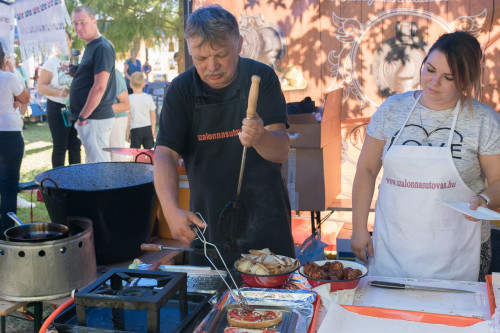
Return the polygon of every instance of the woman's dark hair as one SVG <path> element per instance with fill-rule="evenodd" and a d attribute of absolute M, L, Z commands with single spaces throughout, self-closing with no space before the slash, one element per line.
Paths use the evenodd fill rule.
<path fill-rule="evenodd" d="M 453 76 L 455 85 L 457 90 L 461 95 L 460 99 L 463 106 L 466 99 L 471 110 L 473 95 L 478 93 L 480 88 L 481 66 L 482 51 L 479 43 L 476 38 L 469 33 L 464 31 L 456 31 L 454 32 L 441 35 L 438 39 L 432 46 L 423 61 L 422 68 L 426 62 L 429 55 L 436 50 L 441 52 L 445 55 L 449 67 Z"/>
<path fill-rule="evenodd" d="M 0 69 L 3 69 L 4 65 L 5 57 L 5 50 L 4 52 L 1 42 L 0 44 Z"/>

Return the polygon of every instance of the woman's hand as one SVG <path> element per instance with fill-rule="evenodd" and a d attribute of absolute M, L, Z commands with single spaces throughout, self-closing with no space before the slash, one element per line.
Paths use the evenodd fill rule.
<path fill-rule="evenodd" d="M 374 256 L 373 244 L 371 236 L 367 229 L 355 231 L 353 231 L 351 239 L 351 248 L 355 256 L 366 263 L 368 263 L 367 252 L 369 257 L 373 258 Z"/>
<path fill-rule="evenodd" d="M 486 201 L 482 196 L 476 195 L 469 199 L 470 209 L 472 210 L 476 210 L 479 206 L 483 207 L 487 207 L 487 205 Z M 466 219 L 470 221 L 477 222 L 482 221 L 471 216 L 464 214 L 463 215 Z"/>
<path fill-rule="evenodd" d="M 66 88 L 62 88 L 64 89 L 59 89 L 58 94 L 59 97 L 67 97 L 69 94 L 69 90 Z"/>

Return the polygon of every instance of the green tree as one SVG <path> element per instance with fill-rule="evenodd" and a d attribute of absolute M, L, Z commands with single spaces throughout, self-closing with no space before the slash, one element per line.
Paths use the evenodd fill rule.
<path fill-rule="evenodd" d="M 93 9 L 98 19 L 99 30 L 104 36 L 112 42 L 118 55 L 127 56 L 131 49 L 138 49 L 142 39 L 149 46 L 165 43 L 168 39 L 177 38 L 182 42 L 183 38 L 183 2 L 178 0 L 170 0 L 166 1 L 152 0 L 67 0 L 66 4 L 69 14 L 77 5 L 85 5 Z M 84 48 L 83 42 L 77 38 L 74 38 L 75 43 L 74 48 Z"/>

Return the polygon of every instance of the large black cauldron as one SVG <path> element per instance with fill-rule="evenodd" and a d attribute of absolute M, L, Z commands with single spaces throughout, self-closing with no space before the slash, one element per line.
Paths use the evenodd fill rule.
<path fill-rule="evenodd" d="M 150 216 L 155 193 L 153 183 L 153 166 L 149 164 L 118 162 L 97 163 L 81 164 L 59 167 L 39 174 L 35 179 L 36 184 L 40 187 L 51 221 L 57 223 L 66 224 L 68 216 L 79 216 L 86 217 L 92 220 L 95 240 L 94 240 L 97 264 L 108 264 L 126 261 L 135 257 L 141 252 L 140 245 L 147 240 L 150 227 Z"/>

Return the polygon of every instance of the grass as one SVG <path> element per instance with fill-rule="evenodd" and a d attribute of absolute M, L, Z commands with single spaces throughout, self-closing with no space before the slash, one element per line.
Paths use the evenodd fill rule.
<path fill-rule="evenodd" d="M 25 155 L 22 162 L 20 178 L 20 182 L 24 183 L 33 181 L 37 175 L 52 168 L 51 158 L 52 150 L 52 140 L 48 124 L 45 120 L 45 122 L 26 122 L 23 132 L 25 143 Z M 36 207 L 33 208 L 33 212 L 28 208 L 18 208 L 17 213 L 18 217 L 24 222 L 39 221 L 50 221 L 49 215 L 43 202 L 37 202 L 37 198 L 36 193 L 22 193 L 20 194 L 25 200 L 36 203 Z"/>
<path fill-rule="evenodd" d="M 25 128 L 23 133 L 25 144 L 25 155 L 22 162 L 20 177 L 20 183 L 32 182 L 38 174 L 42 173 L 52 168 L 51 156 L 52 154 L 52 139 L 47 121 L 42 122 L 29 122 L 25 123 Z M 18 208 L 17 214 L 20 219 L 25 222 L 29 222 L 37 220 L 46 221 L 50 221 L 49 215 L 43 202 L 37 202 L 36 193 L 20 193 L 19 195 L 29 202 L 33 202 L 37 205 L 33 210 L 33 219 L 31 215 L 31 209 Z M 85 161 L 85 151 L 82 145 L 81 151 L 82 162 Z M 67 155 L 65 165 L 68 165 Z M 156 126 L 156 134 L 158 131 L 158 126 Z"/>
<path fill-rule="evenodd" d="M 25 129 L 23 130 L 23 134 L 25 141 L 25 155 L 22 162 L 21 171 L 21 177 L 20 182 L 28 182 L 33 181 L 36 176 L 45 171 L 52 168 L 51 162 L 52 146 L 52 140 L 47 122 L 30 123 L 28 122 Z"/>
<path fill-rule="evenodd" d="M 52 168 L 51 156 L 52 154 L 52 139 L 47 121 L 42 122 L 27 122 L 23 131 L 25 146 L 25 155 L 22 162 L 20 178 L 20 183 L 32 182 L 37 175 Z M 24 222 L 39 221 L 50 221 L 49 215 L 43 202 L 37 202 L 36 193 L 20 193 L 19 195 L 28 201 L 36 204 L 31 215 L 31 209 L 18 208 L 17 213 L 18 217 Z M 85 151 L 82 145 L 82 161 L 85 161 Z M 65 165 L 68 165 L 67 156 Z M 158 131 L 158 127 L 156 127 L 156 132 Z"/>

